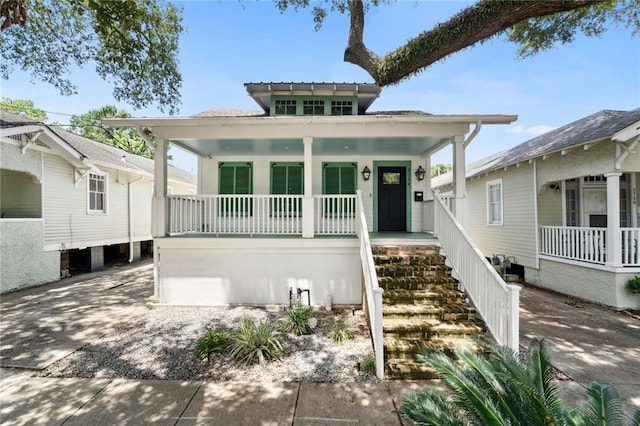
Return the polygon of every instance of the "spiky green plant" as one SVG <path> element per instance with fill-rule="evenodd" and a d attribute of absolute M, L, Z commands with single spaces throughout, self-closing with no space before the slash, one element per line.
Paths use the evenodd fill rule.
<path fill-rule="evenodd" d="M 352 338 L 352 330 L 346 322 L 342 320 L 333 320 L 330 325 L 329 330 L 329 335 L 334 342 L 339 343 L 343 343 Z"/>
<path fill-rule="evenodd" d="M 215 326 L 207 326 L 202 337 L 197 340 L 196 345 L 196 357 L 201 360 L 206 358 L 209 363 L 212 354 L 217 353 L 221 353 L 225 351 L 229 345 L 229 333 L 222 330 L 218 330 Z"/>
<path fill-rule="evenodd" d="M 359 363 L 360 367 L 360 370 L 367 374 L 371 375 L 375 375 L 376 371 L 376 365 L 375 356 L 372 354 L 368 354 L 363 357 Z"/>
<path fill-rule="evenodd" d="M 298 303 L 285 308 L 283 312 L 284 320 L 282 328 L 285 332 L 293 333 L 298 336 L 312 334 L 313 330 L 310 325 L 309 321 L 312 317 L 312 312 L 310 308 L 305 307 Z"/>
<path fill-rule="evenodd" d="M 281 338 L 276 335 L 276 329 L 274 325 L 267 320 L 261 320 L 257 325 L 251 317 L 244 316 L 240 321 L 239 331 L 231 335 L 231 342 L 229 348 L 230 356 L 235 359 L 247 365 L 258 363 L 264 364 L 268 361 L 274 359 L 278 359 L 284 350 L 285 345 Z"/>
<path fill-rule="evenodd" d="M 398 412 L 405 418 L 418 425 L 585 425 L 622 425 L 622 416 L 618 397 L 613 389 L 594 383 L 588 389 L 588 409 L 569 409 L 558 394 L 547 348 L 543 339 L 533 339 L 528 346 L 526 359 L 507 348 L 485 341 L 479 342 L 486 356 L 462 349 L 454 351 L 459 360 L 454 361 L 443 353 L 432 349 L 424 350 L 419 358 L 433 367 L 441 378 L 447 390 L 447 394 L 437 389 L 429 387 L 418 393 L 406 396 Z"/>

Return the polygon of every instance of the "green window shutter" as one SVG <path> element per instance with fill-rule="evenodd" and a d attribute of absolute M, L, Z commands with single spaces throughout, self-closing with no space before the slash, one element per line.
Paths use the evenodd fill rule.
<path fill-rule="evenodd" d="M 289 195 L 299 195 L 303 194 L 304 188 L 304 171 L 303 164 L 299 163 L 271 163 L 271 194 L 280 195 L 278 194 Z M 278 201 L 274 200 L 271 204 L 270 210 L 272 215 L 285 217 L 294 216 L 299 216 L 301 213 L 301 203 L 296 200 Z"/>
<path fill-rule="evenodd" d="M 323 194 L 355 194 L 357 187 L 357 164 L 353 163 L 323 163 Z"/>
<path fill-rule="evenodd" d="M 349 166 L 344 166 L 340 168 L 340 182 L 341 186 L 340 191 L 341 194 L 355 194 L 356 190 L 357 180 L 357 165 L 353 164 Z"/>
<path fill-rule="evenodd" d="M 219 194 L 223 195 L 244 194 L 253 194 L 252 181 L 252 163 L 239 163 L 231 162 L 225 163 L 221 162 L 219 165 Z M 252 214 L 252 204 L 249 199 L 228 199 L 221 202 L 219 206 L 219 214 L 226 216 L 247 216 Z"/>

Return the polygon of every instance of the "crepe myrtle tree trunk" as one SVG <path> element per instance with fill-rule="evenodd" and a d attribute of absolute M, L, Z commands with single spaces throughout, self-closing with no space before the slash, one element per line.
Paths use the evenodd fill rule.
<path fill-rule="evenodd" d="M 582 8 L 603 2 L 603 0 L 541 0 L 537 1 L 509 0 L 482 0 L 458 13 L 446 22 L 436 25 L 433 29 L 423 32 L 400 47 L 381 58 L 367 48 L 363 40 L 365 10 L 362 0 L 348 0 L 348 8 L 350 15 L 350 27 L 348 43 L 344 55 L 344 60 L 360 67 L 367 71 L 380 87 L 397 83 L 406 78 L 417 74 L 428 66 L 456 52 L 488 39 L 493 36 L 524 20 Z"/>

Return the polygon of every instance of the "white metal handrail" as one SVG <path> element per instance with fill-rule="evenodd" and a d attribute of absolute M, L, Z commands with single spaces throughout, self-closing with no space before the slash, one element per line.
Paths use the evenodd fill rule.
<path fill-rule="evenodd" d="M 384 377 L 384 359 L 383 336 L 383 289 L 379 287 L 371 246 L 365 214 L 360 190 L 358 190 L 356 196 L 357 218 L 356 228 L 360 244 L 360 256 L 362 266 L 366 306 L 368 314 L 367 316 L 371 332 L 374 349 L 376 372 L 376 376 L 381 379 Z"/>
<path fill-rule="evenodd" d="M 517 352 L 519 348 L 519 298 L 520 286 L 506 284 L 497 272 L 489 263 L 461 225 L 445 205 L 443 200 L 438 194 L 434 194 L 434 231 L 440 242 L 441 246 L 468 295 L 485 322 L 487 327 L 497 342 Z"/>

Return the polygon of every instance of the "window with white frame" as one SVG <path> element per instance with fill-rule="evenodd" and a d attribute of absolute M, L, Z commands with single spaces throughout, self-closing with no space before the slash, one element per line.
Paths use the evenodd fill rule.
<path fill-rule="evenodd" d="M 487 216 L 488 224 L 495 225 L 503 225 L 503 202 L 502 179 L 487 182 Z"/>
<path fill-rule="evenodd" d="M 99 175 L 90 173 L 88 176 L 88 209 L 90 213 L 106 213 L 107 209 L 107 180 L 105 175 Z"/>

